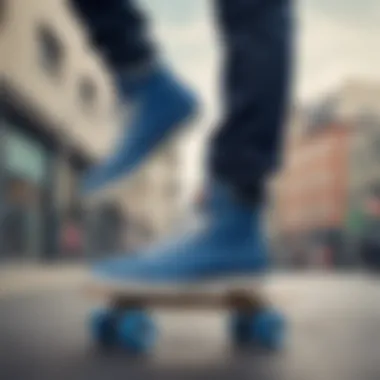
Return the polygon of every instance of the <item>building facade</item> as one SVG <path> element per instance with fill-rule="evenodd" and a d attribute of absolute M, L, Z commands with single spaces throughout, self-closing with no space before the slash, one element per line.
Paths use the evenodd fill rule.
<path fill-rule="evenodd" d="M 174 231 L 184 212 L 182 198 L 184 184 L 181 176 L 183 155 L 181 148 L 184 136 L 178 135 L 154 153 L 142 167 L 127 181 L 122 179 L 114 183 L 102 192 L 93 194 L 88 200 L 89 205 L 103 203 L 110 199 L 118 199 L 120 208 L 128 215 L 128 230 L 124 236 L 125 245 L 131 248 L 135 248 L 147 243 L 158 240 Z"/>
<path fill-rule="evenodd" d="M 356 263 L 360 262 L 360 246 L 363 235 L 366 233 L 365 228 L 366 224 L 365 202 L 372 188 L 380 186 L 380 84 L 375 82 L 356 81 L 342 89 L 342 99 L 340 108 L 341 112 L 341 116 L 351 127 L 351 138 L 349 152 L 349 185 L 348 214 L 346 229 L 347 251 L 351 258 L 352 262 Z"/>
<path fill-rule="evenodd" d="M 278 235 L 294 245 L 288 250 L 290 256 L 300 257 L 305 261 L 304 252 L 314 245 L 316 241 L 325 239 L 333 241 L 340 246 L 340 257 L 336 261 L 349 265 L 358 264 L 360 254 L 359 249 L 363 229 L 366 223 L 363 213 L 364 203 L 369 190 L 380 183 L 379 139 L 380 123 L 380 83 L 358 79 L 348 81 L 335 91 L 325 97 L 308 109 L 298 110 L 293 115 L 284 144 L 284 165 L 278 176 L 277 209 L 276 216 L 281 215 L 277 220 Z"/>
<path fill-rule="evenodd" d="M 284 165 L 279 175 L 277 199 L 278 208 L 277 217 L 281 237 L 288 247 L 288 253 L 296 260 L 310 262 L 321 259 L 315 252 L 325 246 L 334 246 L 334 253 L 322 260 L 341 261 L 341 248 L 344 222 L 346 217 L 347 202 L 348 160 L 349 133 L 346 126 L 338 124 L 319 125 L 318 128 L 305 124 L 305 128 L 303 133 L 298 134 L 287 142 Z"/>
<path fill-rule="evenodd" d="M 175 197 L 156 201 L 157 194 L 169 194 L 152 184 L 152 176 L 158 181 L 164 181 L 159 171 L 171 174 L 169 182 L 174 180 L 176 160 L 164 158 L 148 165 L 144 172 L 145 179 L 135 179 L 125 184 L 118 184 L 116 191 L 106 191 L 99 200 L 91 202 L 81 196 L 79 183 L 84 171 L 93 163 L 105 156 L 110 150 L 116 138 L 120 116 L 116 105 L 112 82 L 103 63 L 89 45 L 85 33 L 64 0 L 42 0 L 26 2 L 22 0 L 2 0 L 0 8 L 0 81 L 1 85 L 0 116 L 1 149 L 0 170 L 0 206 L 1 210 L 0 249 L 0 258 L 34 259 L 65 256 L 72 257 L 83 256 L 85 252 L 96 252 L 111 251 L 125 247 L 129 240 L 125 238 L 130 226 L 141 225 L 141 230 L 161 233 L 170 223 L 174 212 Z M 162 157 L 170 156 L 171 147 L 162 149 Z M 157 203 L 163 211 L 158 212 Z M 140 189 L 144 184 L 145 192 Z"/>
<path fill-rule="evenodd" d="M 3 0 L 0 23 L 0 71 L 2 90 L 0 119 L 2 136 L 1 185 L 2 226 L 1 231 L 1 257 L 22 259 L 45 258 L 65 254 L 74 255 L 83 254 L 86 243 L 85 209 L 79 190 L 79 181 L 85 169 L 107 149 L 115 131 L 114 102 L 109 78 L 101 63 L 89 48 L 85 37 L 63 0 L 42 0 L 26 3 L 20 0 Z"/>

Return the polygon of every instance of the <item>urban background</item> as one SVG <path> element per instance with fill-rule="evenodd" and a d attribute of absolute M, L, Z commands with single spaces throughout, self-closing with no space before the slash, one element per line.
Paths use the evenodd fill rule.
<path fill-rule="evenodd" d="M 64 1 L 44 1 L 0 0 L 0 70 L 2 93 L 0 107 L 0 203 L 1 207 L 0 256 L 2 260 L 74 260 L 101 255 L 125 249 L 132 249 L 166 234 L 182 219 L 187 208 L 183 201 L 187 186 L 182 175 L 186 136 L 179 137 L 161 149 L 132 181 L 118 183 L 100 194 L 85 200 L 80 193 L 80 178 L 86 169 L 107 154 L 117 134 L 119 118 L 123 115 L 114 97 L 111 79 L 104 65 L 88 45 L 84 31 Z M 317 267 L 332 268 L 362 265 L 363 239 L 369 233 L 380 235 L 380 83 L 349 75 L 334 90 L 307 104 L 293 104 L 284 137 L 282 166 L 268 182 L 268 232 L 275 261 L 279 266 Z"/>
<path fill-rule="evenodd" d="M 183 294 L 187 300 L 215 296 L 198 309 L 149 308 L 137 302 L 125 330 L 152 337 L 144 323 L 146 308 L 158 326 L 159 345 L 141 358 L 115 346 L 105 352 L 94 335 L 94 316 L 111 306 L 107 291 L 98 291 L 98 277 L 91 276 L 90 261 L 120 252 L 135 252 L 139 247 L 196 226 L 196 202 L 205 174 L 202 163 L 207 149 L 207 139 L 221 112 L 217 86 L 220 76 L 219 35 L 213 20 L 213 0 L 136 0 L 152 17 L 152 37 L 160 43 L 159 50 L 200 96 L 205 108 L 199 120 L 181 136 L 163 146 L 131 180 L 122 179 L 105 190 L 84 198 L 80 191 L 83 172 L 108 154 L 117 138 L 122 116 L 128 118 L 129 109 L 121 109 L 115 98 L 111 73 L 89 44 L 86 30 L 69 8 L 67 0 L 0 0 L 0 380 L 196 379 L 325 380 L 380 380 L 380 271 L 380 0 L 297 0 L 297 48 L 293 98 L 283 137 L 281 165 L 267 183 L 266 231 L 275 268 L 259 283 L 253 278 L 252 295 L 257 295 L 286 318 L 285 348 L 277 352 L 239 346 L 235 338 L 247 329 L 270 339 L 271 317 L 243 327 L 236 311 L 218 307 L 222 299 L 236 298 L 242 283 L 233 281 L 193 287 L 173 287 L 174 299 Z M 120 341 L 124 311 L 114 315 Z M 252 290 L 244 277 L 244 296 Z"/>
<path fill-rule="evenodd" d="M 0 70 L 2 90 L 0 114 L 1 147 L 0 172 L 0 202 L 1 206 L 0 257 L 4 260 L 25 260 L 77 259 L 133 247 L 157 237 L 170 229 L 179 213 L 179 161 L 180 141 L 175 141 L 162 148 L 132 181 L 117 184 L 106 191 L 85 200 L 80 193 L 80 180 L 85 170 L 108 152 L 118 131 L 118 119 L 122 116 L 114 98 L 112 83 L 104 66 L 88 45 L 85 34 L 64 1 L 0 1 Z"/>

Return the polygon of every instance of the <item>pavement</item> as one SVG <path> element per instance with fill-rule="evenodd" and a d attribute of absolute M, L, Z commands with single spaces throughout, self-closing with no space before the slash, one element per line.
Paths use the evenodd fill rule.
<path fill-rule="evenodd" d="M 26 294 L 39 293 L 46 291 L 50 291 L 54 289 L 67 289 L 71 287 L 76 287 L 87 277 L 86 267 L 82 264 L 75 263 L 45 264 L 17 263 L 12 264 L 6 264 L 0 265 L 0 298 Z"/>
<path fill-rule="evenodd" d="M 105 353 L 96 348 L 86 331 L 86 319 L 95 302 L 84 296 L 81 286 L 86 275 L 85 267 L 58 267 L 13 268 L 13 276 L 10 270 L 6 276 L 0 270 L 0 288 L 3 292 L 0 301 L 0 379 L 5 380 L 58 380 L 147 379 L 184 380 L 188 379 L 339 380 L 374 380 L 380 378 L 380 279 L 359 274 L 322 274 L 318 273 L 275 275 L 268 280 L 267 290 L 276 305 L 283 310 L 289 321 L 288 346 L 281 353 L 271 353 L 260 351 L 238 351 L 231 346 L 226 327 L 227 313 L 194 311 L 159 311 L 155 313 L 161 334 L 157 349 L 149 356 L 142 358 L 132 357 L 120 351 Z"/>

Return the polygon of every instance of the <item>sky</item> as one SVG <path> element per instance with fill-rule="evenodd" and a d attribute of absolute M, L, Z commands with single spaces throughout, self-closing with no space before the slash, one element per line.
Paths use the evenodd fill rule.
<path fill-rule="evenodd" d="M 296 10 L 296 63 L 294 93 L 294 99 L 299 102 L 307 103 L 340 86 L 347 80 L 360 78 L 380 81 L 380 0 L 298 0 Z M 205 105 L 205 112 L 199 126 L 200 133 L 191 142 L 195 145 L 189 150 L 199 149 L 198 153 L 190 156 L 202 157 L 200 141 L 216 123 L 218 115 L 218 78 L 220 74 L 219 59 L 219 49 L 216 26 L 213 17 L 213 7 L 218 1 L 202 0 L 140 0 L 141 6 L 148 13 L 154 35 L 165 58 L 193 85 L 200 95 Z M 199 176 L 199 171 L 190 169 L 199 166 L 193 162 L 187 173 L 191 176 Z"/>
<path fill-rule="evenodd" d="M 350 77 L 372 77 L 380 80 L 380 48 L 380 0 L 298 0 L 296 10 L 297 40 L 297 82 L 295 89 L 297 99 L 306 100 L 319 95 Z M 214 104 L 218 63 L 218 43 L 212 7 L 218 1 L 202 0 L 140 0 L 143 9 L 148 11 L 157 40 L 170 61 L 194 83 L 205 98 Z"/>

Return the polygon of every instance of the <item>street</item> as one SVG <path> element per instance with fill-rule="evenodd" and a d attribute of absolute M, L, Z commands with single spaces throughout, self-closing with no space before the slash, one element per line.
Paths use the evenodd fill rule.
<path fill-rule="evenodd" d="M 72 282 L 66 285 L 61 282 L 59 286 L 5 293 L 0 296 L 0 380 L 33 380 L 68 379 L 72 380 L 133 379 L 246 379 L 333 380 L 374 380 L 380 378 L 380 292 L 379 279 L 359 275 L 337 275 L 303 274 L 275 276 L 268 283 L 268 292 L 273 294 L 274 302 L 287 314 L 289 321 L 289 332 L 287 348 L 281 353 L 255 352 L 238 352 L 230 346 L 227 333 L 225 315 L 218 312 L 156 312 L 161 335 L 157 348 L 151 356 L 143 358 L 133 358 L 120 351 L 105 353 L 93 346 L 86 329 L 86 318 L 94 302 L 85 297 Z"/>

